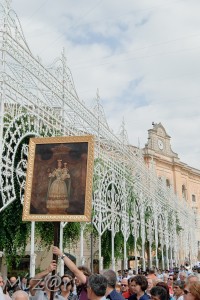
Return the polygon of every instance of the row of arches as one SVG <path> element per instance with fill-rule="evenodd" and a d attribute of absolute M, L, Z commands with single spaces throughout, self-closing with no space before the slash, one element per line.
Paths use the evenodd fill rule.
<path fill-rule="evenodd" d="M 94 210 L 95 212 L 94 223 L 99 234 L 99 241 L 106 228 L 112 231 L 113 240 L 117 232 L 121 231 L 124 237 L 124 247 L 130 235 L 134 236 L 135 244 L 132 254 L 133 255 L 142 257 L 142 265 L 145 270 L 147 262 L 150 268 L 153 263 L 156 267 L 169 268 L 170 265 L 174 264 L 178 265 L 184 263 L 184 259 L 188 257 L 195 259 L 197 254 L 196 239 L 193 229 L 194 224 L 192 212 L 190 211 L 191 228 L 186 228 L 185 223 L 185 211 L 180 211 L 180 208 L 176 207 L 178 200 L 175 194 L 172 193 L 172 188 L 169 195 L 165 194 L 164 187 L 161 194 L 151 193 L 147 190 L 145 185 L 141 185 L 142 175 L 139 182 L 135 182 L 134 174 L 129 174 L 129 181 L 132 176 L 132 187 L 125 179 L 125 174 L 118 173 L 115 168 L 107 170 L 105 164 L 103 169 L 96 165 L 95 170 L 99 174 L 98 178 L 99 182 L 94 185 L 98 187 L 94 192 Z M 141 247 L 138 251 L 138 241 L 141 240 Z M 124 262 L 127 261 L 127 253 L 124 253 Z M 192 241 L 193 247 L 192 251 L 189 246 Z M 173 199 L 167 199 L 167 196 L 173 197 Z M 128 267 L 125 262 L 124 268 Z M 175 205 L 171 205 L 174 200 Z"/>

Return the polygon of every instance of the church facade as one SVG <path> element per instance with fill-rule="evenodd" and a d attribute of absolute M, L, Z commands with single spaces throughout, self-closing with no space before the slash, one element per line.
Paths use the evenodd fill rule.
<path fill-rule="evenodd" d="M 153 128 L 148 130 L 148 140 L 143 150 L 144 159 L 147 167 L 153 159 L 157 174 L 158 178 L 164 178 L 168 187 L 172 186 L 180 201 L 186 200 L 190 206 L 194 211 L 196 218 L 197 231 L 199 228 L 200 204 L 200 170 L 193 168 L 182 162 L 180 160 L 177 153 L 173 152 L 171 148 L 170 137 L 161 123 L 157 124 L 153 124 Z"/>

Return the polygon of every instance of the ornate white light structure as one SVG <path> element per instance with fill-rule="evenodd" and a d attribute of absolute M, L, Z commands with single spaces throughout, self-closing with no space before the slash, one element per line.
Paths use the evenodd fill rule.
<path fill-rule="evenodd" d="M 197 240 L 195 235 L 196 225 L 193 211 L 184 200 L 180 201 L 174 193 L 172 187 L 167 187 L 164 181 L 157 178 L 153 161 L 149 169 L 144 163 L 142 151 L 129 145 L 126 132 L 123 124 L 120 136 L 116 136 L 109 128 L 97 93 L 97 103 L 94 111 L 88 109 L 78 97 L 64 52 L 50 67 L 43 66 L 39 60 L 33 56 L 25 40 L 19 20 L 10 5 L 10 1 L 0 1 L 0 50 L 1 54 L 0 71 L 0 82 L 1 86 L 0 101 L 0 191 L 2 204 L 0 212 L 16 199 L 15 182 L 17 180 L 20 190 L 21 201 L 23 201 L 28 150 L 28 138 L 32 136 L 81 135 L 86 133 L 94 135 L 96 140 L 94 176 L 93 206 L 94 212 L 93 223 L 99 235 L 99 265 L 102 269 L 101 238 L 106 229 L 111 231 L 112 241 L 112 267 L 115 268 L 114 240 L 116 233 L 121 231 L 124 237 L 124 267 L 127 267 L 127 259 L 126 244 L 129 236 L 133 234 L 135 246 L 133 250 L 135 257 L 142 256 L 143 268 L 146 268 L 145 255 L 145 249 L 147 240 L 150 252 L 149 265 L 154 264 L 158 266 L 158 252 L 161 253 L 162 266 L 169 267 L 169 260 L 180 264 L 180 257 L 188 257 L 192 262 L 197 255 Z M 179 238 L 177 234 L 177 225 L 183 228 Z M 153 244 L 155 249 L 155 262 L 151 256 Z M 137 242 L 140 238 L 141 244 L 141 249 L 137 249 Z M 21 159 L 17 160 L 20 151 Z"/>

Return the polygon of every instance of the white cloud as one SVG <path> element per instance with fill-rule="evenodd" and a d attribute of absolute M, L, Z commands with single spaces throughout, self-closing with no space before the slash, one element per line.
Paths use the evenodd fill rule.
<path fill-rule="evenodd" d="M 197 138 L 200 125 L 200 107 L 199 103 L 200 95 L 200 60 L 199 56 L 200 44 L 200 20 L 199 16 L 200 6 L 199 0 L 173 0 L 169 1 L 145 0 L 125 0 L 121 1 L 89 0 L 82 1 L 78 0 L 40 1 L 13 0 L 12 5 L 20 17 L 27 40 L 34 54 L 39 54 L 45 63 L 49 63 L 62 52 L 62 47 L 65 47 L 69 65 L 73 74 L 77 91 L 81 99 L 90 105 L 96 93 L 98 87 L 106 115 L 111 128 L 117 131 L 124 116 L 130 142 L 137 145 L 139 138 L 141 148 L 147 141 L 147 131 L 151 126 L 152 121 L 161 122 L 172 139 L 172 149 L 179 154 L 181 161 L 200 169 L 200 139 Z"/>

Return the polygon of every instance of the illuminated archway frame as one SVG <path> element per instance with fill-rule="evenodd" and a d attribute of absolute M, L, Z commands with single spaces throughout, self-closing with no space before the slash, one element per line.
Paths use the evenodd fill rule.
<path fill-rule="evenodd" d="M 130 232 L 134 237 L 138 237 L 137 228 L 140 228 L 143 245 L 145 237 L 145 207 L 152 206 L 155 231 L 156 246 L 160 247 L 158 241 L 162 241 L 161 248 L 169 249 L 169 244 L 176 262 L 183 263 L 180 257 L 190 257 L 190 261 L 196 261 L 198 250 L 198 243 L 197 234 L 199 228 L 192 210 L 185 199 L 179 200 L 172 187 L 166 187 L 166 179 L 158 180 L 153 159 L 147 168 L 143 160 L 142 150 L 129 145 L 124 123 L 119 136 L 115 135 L 109 127 L 97 94 L 94 110 L 87 108 L 77 95 L 70 69 L 68 68 L 64 50 L 61 57 L 55 60 L 51 66 L 45 67 L 38 58 L 34 57 L 25 40 L 21 25 L 10 5 L 10 0 L 0 0 L 0 23 L 1 27 L 0 46 L 2 61 L 0 68 L 1 85 L 0 102 L 0 183 L 0 212 L 17 199 L 14 184 L 15 175 L 20 186 L 21 203 L 23 203 L 24 186 L 26 175 L 28 146 L 24 147 L 23 153 L 16 170 L 13 162 L 20 143 L 26 136 L 74 136 L 86 134 L 95 135 L 95 154 L 96 164 L 94 171 L 93 212 L 93 223 L 99 233 L 99 250 L 101 249 L 101 237 L 104 231 L 112 228 L 112 242 L 118 229 L 123 233 L 125 243 Z M 129 185 L 133 188 L 140 211 L 140 219 L 133 223 L 130 229 L 131 223 L 129 201 Z M 108 198 L 105 193 L 107 189 L 104 185 L 107 181 L 108 168 L 113 178 L 113 186 L 118 187 L 120 178 L 121 185 L 119 189 L 120 193 L 113 189 L 112 198 Z M 181 229 L 180 234 L 171 234 L 168 224 L 168 219 L 175 230 L 176 222 Z M 120 206 L 113 202 L 112 209 L 109 215 L 108 199 L 116 199 Z M 159 215 L 163 215 L 163 226 L 159 228 L 157 221 Z M 116 217 L 121 220 L 118 226 L 113 226 L 111 220 Z M 99 261 L 103 266 L 103 259 L 99 251 Z M 172 210 L 175 216 L 169 218 Z M 165 262 L 168 268 L 168 257 Z M 114 246 L 112 250 L 114 256 Z"/>
<path fill-rule="evenodd" d="M 33 138 L 30 139 L 29 147 L 28 164 L 26 183 L 23 212 L 23 221 L 49 221 L 72 222 L 91 222 L 92 196 L 93 169 L 94 157 L 94 140 L 93 136 L 69 136 L 67 137 Z M 49 196 L 48 198 L 48 189 L 50 191 L 54 183 L 53 199 L 51 202 L 54 208 L 48 207 Z M 63 197 L 65 191 L 68 193 Z M 58 164 L 61 164 L 58 170 Z M 63 193 L 63 185 L 65 189 Z"/>

